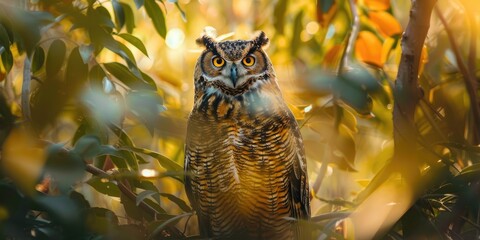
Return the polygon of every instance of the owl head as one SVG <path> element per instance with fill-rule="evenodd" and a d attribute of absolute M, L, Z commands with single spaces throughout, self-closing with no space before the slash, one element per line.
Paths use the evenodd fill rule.
<path fill-rule="evenodd" d="M 196 92 L 216 92 L 223 95 L 230 96 L 237 96 L 256 88 L 270 81 L 274 81 L 274 72 L 270 61 L 263 49 L 268 43 L 269 39 L 266 36 L 264 32 L 260 32 L 257 36 L 250 40 L 216 41 L 212 36 L 204 35 L 197 40 L 197 43 L 205 48 L 197 62 L 195 70 L 195 88 Z"/>

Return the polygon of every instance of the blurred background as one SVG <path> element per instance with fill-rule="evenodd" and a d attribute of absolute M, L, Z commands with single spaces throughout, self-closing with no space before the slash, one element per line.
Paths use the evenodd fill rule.
<path fill-rule="evenodd" d="M 198 235 L 198 230 L 183 188 L 182 175 L 186 121 L 193 104 L 193 72 L 196 61 L 203 49 L 194 43 L 207 26 L 215 28 L 219 40 L 250 39 L 259 31 L 264 31 L 270 40 L 267 52 L 274 66 L 285 99 L 300 125 L 306 148 L 309 179 L 313 195 L 311 216 L 326 216 L 310 225 L 323 239 L 347 237 L 347 233 L 340 221 L 345 215 L 324 215 L 334 212 L 347 214 L 355 208 L 360 193 L 393 157 L 393 88 L 401 55 L 400 39 L 409 20 L 410 0 L 319 0 L 315 1 L 205 0 L 134 1 L 54 0 L 0 0 L 0 51 L 1 111 L 2 173 L 0 209 L 0 233 L 8 239 L 19 237 L 39 238 L 66 237 L 72 225 L 81 224 L 84 236 L 107 236 L 115 239 L 124 230 L 127 236 L 166 238 L 173 236 L 172 225 L 188 236 Z M 433 195 L 418 204 L 437 236 L 446 236 L 453 231 L 443 212 L 467 221 L 455 233 L 478 237 L 478 202 L 467 209 L 455 210 L 461 195 L 456 190 L 435 192 L 464 170 L 478 171 L 478 146 L 467 93 L 455 50 L 459 51 L 469 70 L 478 79 L 480 48 L 471 46 L 479 43 L 480 4 L 474 1 L 438 0 L 437 7 L 454 35 L 455 45 L 451 44 L 444 25 L 435 14 L 421 55 L 420 80 L 423 96 L 416 115 L 418 133 L 428 141 L 419 148 L 422 167 L 425 171 L 440 159 L 447 159 L 445 177 L 425 192 Z M 400 221 L 387 235 L 393 239 L 402 238 Z M 477 184 L 479 179 L 470 175 L 459 186 Z M 479 191 L 470 189 L 466 203 L 477 200 Z M 61 213 L 66 211 L 80 214 L 81 218 Z M 143 216 L 141 211 L 154 212 L 153 216 Z"/>

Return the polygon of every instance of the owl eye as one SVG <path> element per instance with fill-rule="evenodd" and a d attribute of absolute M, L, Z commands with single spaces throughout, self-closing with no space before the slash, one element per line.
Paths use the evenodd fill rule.
<path fill-rule="evenodd" d="M 246 56 L 248 57 L 245 57 L 242 61 L 243 64 L 248 67 L 253 66 L 255 62 L 255 58 L 251 56 Z"/>
<path fill-rule="evenodd" d="M 218 68 L 220 68 L 225 64 L 225 60 L 223 58 L 219 57 L 214 57 L 212 60 L 213 65 Z"/>

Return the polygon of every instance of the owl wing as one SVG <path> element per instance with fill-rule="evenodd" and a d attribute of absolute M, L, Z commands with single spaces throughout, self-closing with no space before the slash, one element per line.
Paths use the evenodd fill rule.
<path fill-rule="evenodd" d="M 206 216 L 202 213 L 200 208 L 198 204 L 199 204 L 199 197 L 197 188 L 198 184 L 194 182 L 192 178 L 191 178 L 189 166 L 190 164 L 190 158 L 194 158 L 196 153 L 189 148 L 189 144 L 187 140 L 187 144 L 185 146 L 185 168 L 184 166 L 185 174 L 185 187 L 187 198 L 189 199 L 191 206 L 196 212 L 198 220 L 200 235 L 204 237 L 209 236 L 209 232 L 211 228 L 210 223 Z"/>
<path fill-rule="evenodd" d="M 302 139 L 298 125 L 292 113 L 290 111 L 288 112 L 290 119 L 292 128 L 292 132 L 296 140 L 295 142 L 296 144 L 295 149 L 291 150 L 296 152 L 295 156 L 293 160 L 293 169 L 289 175 L 290 185 L 290 189 L 292 196 L 294 213 L 293 211 L 293 217 L 300 219 L 310 219 L 310 196 L 308 178 L 306 165 L 306 159 L 305 152 Z"/>

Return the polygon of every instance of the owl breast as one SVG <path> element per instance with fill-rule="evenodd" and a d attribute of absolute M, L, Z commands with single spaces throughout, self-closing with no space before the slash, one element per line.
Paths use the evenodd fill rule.
<path fill-rule="evenodd" d="M 291 183 L 288 178 L 294 170 L 292 164 L 298 156 L 295 132 L 296 125 L 292 127 L 292 116 L 282 99 L 278 91 L 272 89 L 277 86 L 264 86 L 258 90 L 235 96 L 220 95 L 214 90 L 207 90 L 200 98 L 190 115 L 186 148 L 186 168 L 190 174 L 186 183 L 191 190 L 190 197 L 199 218 L 202 236 L 219 236 L 223 238 L 274 239 L 294 239 L 295 230 L 291 222 L 285 218 L 294 216 L 293 201 L 290 189 Z"/>

